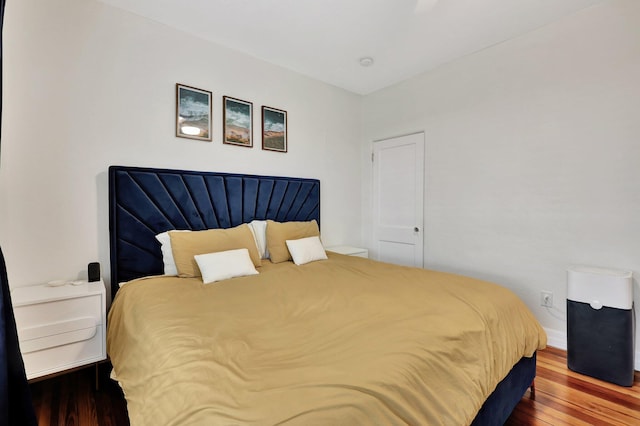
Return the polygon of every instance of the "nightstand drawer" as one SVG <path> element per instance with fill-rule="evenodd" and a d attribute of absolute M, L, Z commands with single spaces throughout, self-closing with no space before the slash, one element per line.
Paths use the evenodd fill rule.
<path fill-rule="evenodd" d="M 98 325 L 93 317 L 84 317 L 55 323 L 51 323 L 20 329 L 19 340 L 22 353 L 28 353 L 54 347 L 91 339 L 96 333 L 96 329 Z"/>
<path fill-rule="evenodd" d="M 106 320 L 105 287 L 102 281 L 86 283 L 74 281 L 75 285 L 51 286 L 44 285 L 27 287 L 12 288 L 12 299 L 19 341 L 28 379 L 35 378 L 100 361 L 106 358 Z"/>
<path fill-rule="evenodd" d="M 33 341 L 27 341 L 24 347 L 22 341 L 20 344 L 28 380 L 98 361 L 104 359 L 103 344 L 104 339 L 102 327 L 96 326 L 91 329 L 82 329 L 56 336 L 51 336 Z M 47 343 L 54 343 L 53 347 L 44 348 Z M 49 339 L 59 339 L 56 346 L 55 341 L 45 341 Z M 39 346 L 43 349 L 30 351 Z"/>
<path fill-rule="evenodd" d="M 14 307 L 14 314 L 17 326 L 19 330 L 55 323 L 63 322 L 79 318 L 93 317 L 98 325 L 102 323 L 102 301 L 100 295 L 88 295 L 90 296 L 79 297 L 20 306 Z"/>

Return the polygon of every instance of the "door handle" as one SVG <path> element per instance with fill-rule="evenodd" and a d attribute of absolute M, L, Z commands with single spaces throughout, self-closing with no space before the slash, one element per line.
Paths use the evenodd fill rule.
<path fill-rule="evenodd" d="M 414 232 L 420 232 L 420 229 L 418 227 L 414 227 Z"/>

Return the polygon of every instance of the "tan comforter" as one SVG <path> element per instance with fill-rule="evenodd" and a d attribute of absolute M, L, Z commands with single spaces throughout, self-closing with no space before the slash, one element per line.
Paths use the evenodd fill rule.
<path fill-rule="evenodd" d="M 275 265 L 265 260 L 258 276 L 243 277 L 205 285 L 198 279 L 167 277 L 136 280 L 121 287 L 110 311 L 107 344 L 115 374 L 125 393 L 132 425 L 352 425 L 361 424 L 462 425 L 470 423 L 485 399 L 518 360 L 545 346 L 547 337 L 531 313 L 512 292 L 494 284 L 445 273 L 402 267 L 329 253 L 331 259 L 296 267 L 292 262 Z"/>

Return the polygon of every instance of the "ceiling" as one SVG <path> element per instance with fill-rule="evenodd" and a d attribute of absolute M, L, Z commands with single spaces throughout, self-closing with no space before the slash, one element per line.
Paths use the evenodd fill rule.
<path fill-rule="evenodd" d="M 368 94 L 461 57 L 520 35 L 605 0 L 101 0 L 101 1 L 255 57 L 359 94 Z M 363 67 L 358 61 L 363 57 L 374 58 L 373 66 Z"/>

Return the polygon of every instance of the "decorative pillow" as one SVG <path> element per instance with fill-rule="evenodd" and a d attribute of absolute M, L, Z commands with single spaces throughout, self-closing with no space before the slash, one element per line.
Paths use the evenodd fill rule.
<path fill-rule="evenodd" d="M 269 253 L 267 249 L 266 242 L 266 234 L 267 220 L 254 220 L 248 224 L 253 233 L 259 253 L 262 259 L 265 259 L 269 257 Z"/>
<path fill-rule="evenodd" d="M 286 244 L 293 260 L 296 265 L 300 265 L 319 260 L 324 260 L 328 259 L 325 250 L 318 236 L 309 237 L 295 240 L 286 240 Z"/>
<path fill-rule="evenodd" d="M 216 229 L 188 232 L 169 232 L 173 255 L 179 277 L 197 277 L 201 275 L 197 264 L 194 258 L 195 255 L 224 251 L 243 248 L 247 248 L 253 264 L 257 267 L 261 265 L 260 257 L 252 234 L 247 224 L 243 224 L 233 228 L 223 229 Z"/>
<path fill-rule="evenodd" d="M 160 242 L 161 246 L 161 251 L 163 260 L 164 268 L 164 275 L 169 275 L 174 276 L 178 275 L 178 274 L 173 256 L 169 231 L 167 231 L 156 235 L 155 238 Z M 187 230 L 183 230 L 181 231 L 174 231 L 177 232 L 191 232 Z"/>
<path fill-rule="evenodd" d="M 206 284 L 231 278 L 258 274 L 250 257 L 248 249 L 247 248 L 238 249 L 193 256 L 201 272 L 204 284 Z"/>
<path fill-rule="evenodd" d="M 267 242 L 270 258 L 273 263 L 277 263 L 292 260 L 286 244 L 286 240 L 294 240 L 314 236 L 319 236 L 319 227 L 315 220 L 304 222 L 286 222 L 282 223 L 268 220 L 266 232 Z"/>

